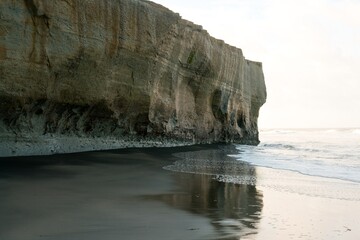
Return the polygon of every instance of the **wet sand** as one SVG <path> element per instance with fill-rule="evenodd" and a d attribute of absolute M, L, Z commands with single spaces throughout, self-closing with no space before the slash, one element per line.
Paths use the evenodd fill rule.
<path fill-rule="evenodd" d="M 228 146 L 200 146 L 169 148 L 130 149 L 48 156 L 0 158 L 0 240 L 64 239 L 167 239 L 355 239 L 360 239 L 360 184 L 307 176 L 296 173 L 252 166 L 235 160 L 225 155 L 235 149 Z"/>

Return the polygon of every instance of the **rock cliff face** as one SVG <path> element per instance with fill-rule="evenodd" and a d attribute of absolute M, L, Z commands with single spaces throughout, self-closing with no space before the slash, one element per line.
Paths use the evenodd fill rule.
<path fill-rule="evenodd" d="M 258 144 L 257 120 L 260 108 L 267 98 L 261 63 L 246 60 L 240 50 L 212 37 L 201 27 L 183 19 L 178 15 L 157 4 L 142 0 L 52 0 L 2 0 L 0 6 L 0 155 L 37 154 L 130 146 L 168 145 L 182 143 L 236 142 L 250 144 Z"/>

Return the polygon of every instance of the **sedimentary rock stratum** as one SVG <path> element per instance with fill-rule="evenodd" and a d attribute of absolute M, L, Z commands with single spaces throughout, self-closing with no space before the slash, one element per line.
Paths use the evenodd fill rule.
<path fill-rule="evenodd" d="M 212 37 L 202 27 L 184 19 L 166 8 L 152 2 L 141 0 L 52 0 L 2 0 L 0 6 L 0 151 L 2 156 L 32 154 L 43 154 L 133 146 L 165 146 L 176 144 L 223 142 L 234 142 L 252 144 L 258 144 L 257 121 L 260 107 L 266 102 L 266 91 L 261 63 L 247 60 L 240 49 Z"/>

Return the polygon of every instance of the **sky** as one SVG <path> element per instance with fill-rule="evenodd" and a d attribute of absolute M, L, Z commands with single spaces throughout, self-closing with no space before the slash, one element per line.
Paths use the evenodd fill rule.
<path fill-rule="evenodd" d="M 260 111 L 259 128 L 345 128 L 360 127 L 360 0 L 180 0 L 153 0 L 179 14 L 184 18 L 204 27 L 211 35 L 243 50 L 244 56 L 248 59 L 262 62 L 268 94 L 267 101 Z"/>

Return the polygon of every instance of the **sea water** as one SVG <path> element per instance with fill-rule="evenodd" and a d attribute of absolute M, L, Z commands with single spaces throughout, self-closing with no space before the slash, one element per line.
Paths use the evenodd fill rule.
<path fill-rule="evenodd" d="M 235 145 L 239 153 L 230 155 L 238 160 L 249 163 L 253 165 L 278 169 L 293 171 L 308 175 L 315 176 L 339 179 L 360 183 L 360 129 L 269 129 L 260 131 L 260 137 L 261 143 L 257 146 Z"/>

